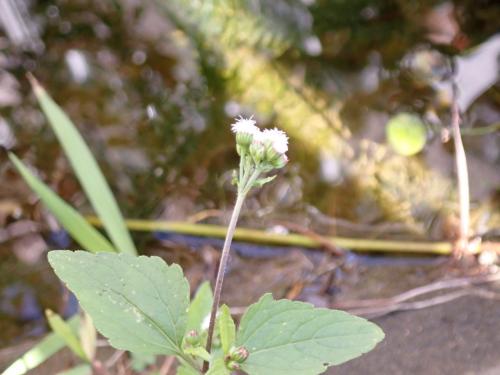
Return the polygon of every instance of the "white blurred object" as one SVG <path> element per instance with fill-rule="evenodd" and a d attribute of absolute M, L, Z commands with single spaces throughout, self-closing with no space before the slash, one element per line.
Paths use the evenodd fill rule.
<path fill-rule="evenodd" d="M 498 262 L 498 256 L 495 252 L 490 250 L 482 251 L 478 258 L 479 265 L 480 264 L 484 266 L 488 266 L 493 265 Z"/>
<path fill-rule="evenodd" d="M 473 102 L 498 81 L 500 69 L 500 64 L 499 60 L 500 54 L 500 34 L 496 34 L 486 41 L 474 49 L 471 53 L 454 58 L 456 68 L 455 81 L 458 88 L 458 103 L 459 107 L 462 112 L 466 111 Z M 450 98 L 452 97 L 452 87 L 449 81 L 432 83 L 434 87 Z"/>
<path fill-rule="evenodd" d="M 320 41 L 318 37 L 314 36 L 310 36 L 305 39 L 303 43 L 304 45 L 305 52 L 311 56 L 318 56 L 321 54 L 322 50 L 322 46 Z"/>
<path fill-rule="evenodd" d="M 456 82 L 460 92 L 458 99 L 458 103 L 461 110 L 465 111 L 480 95 L 486 91 L 497 82 L 500 69 L 499 61 L 500 53 L 500 34 L 497 34 L 477 47 L 473 52 L 465 56 L 456 58 L 456 67 L 457 71 Z"/>
<path fill-rule="evenodd" d="M 89 79 L 90 73 L 89 66 L 86 59 L 85 55 L 80 51 L 71 49 L 66 52 L 65 57 L 66 63 L 74 81 L 78 83 L 83 83 Z"/>
<path fill-rule="evenodd" d="M 331 156 L 332 155 L 324 154 L 320 156 L 320 170 L 321 180 L 328 183 L 333 184 L 338 184 L 343 181 L 343 173 L 341 164 L 340 160 Z"/>
<path fill-rule="evenodd" d="M 2 71 L 0 68 L 0 108 L 2 107 L 15 106 L 20 104 L 21 100 L 21 96 L 19 90 L 20 85 L 16 78 L 11 74 L 6 71 Z"/>
<path fill-rule="evenodd" d="M 7 122 L 1 117 L 0 118 L 0 146 L 1 146 L 8 150 L 12 148 L 16 143 L 16 141 L 15 137 L 10 128 Z"/>

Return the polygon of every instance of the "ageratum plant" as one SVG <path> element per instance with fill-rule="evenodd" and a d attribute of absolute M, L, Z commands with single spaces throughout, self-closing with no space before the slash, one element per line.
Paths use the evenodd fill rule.
<path fill-rule="evenodd" d="M 286 299 L 276 300 L 268 293 L 246 309 L 237 327 L 232 317 L 230 308 L 225 305 L 220 306 L 220 299 L 231 243 L 241 209 L 250 190 L 258 188 L 274 179 L 273 171 L 284 167 L 287 163 L 288 139 L 285 133 L 277 129 L 260 130 L 253 119 L 239 118 L 232 126 L 236 141 L 236 150 L 240 157 L 239 169 L 234 173 L 234 182 L 237 187 L 237 197 L 226 235 L 213 294 L 208 283 L 202 285 L 191 302 L 188 282 L 180 266 L 175 264 L 168 265 L 159 257 L 136 256 L 124 253 L 55 250 L 49 253 L 49 262 L 59 277 L 77 297 L 83 310 L 91 317 L 97 329 L 115 348 L 136 353 L 176 356 L 179 362 L 177 373 L 187 375 L 201 374 L 226 375 L 237 369 L 251 375 L 313 375 L 323 373 L 328 367 L 345 362 L 373 349 L 384 337 L 382 330 L 375 324 L 342 311 L 314 307 L 310 304 Z"/>

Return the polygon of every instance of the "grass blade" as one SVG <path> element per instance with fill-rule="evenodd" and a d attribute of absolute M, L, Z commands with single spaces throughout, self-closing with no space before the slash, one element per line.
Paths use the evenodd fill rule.
<path fill-rule="evenodd" d="M 85 249 L 92 252 L 99 252 L 101 251 L 112 252 L 116 251 L 106 238 L 91 225 L 72 207 L 62 199 L 40 180 L 13 154 L 9 153 L 9 157 L 13 164 L 29 186 L 34 191 L 72 237 Z"/>
<path fill-rule="evenodd" d="M 137 255 L 137 252 L 129 233 L 125 226 L 123 218 L 115 199 L 97 163 L 79 132 L 69 118 L 32 76 L 28 76 L 40 105 L 66 154 L 75 173 L 94 209 L 102 220 L 106 231 L 117 249 L 121 252 Z"/>
<path fill-rule="evenodd" d="M 70 348 L 73 353 L 88 363 L 89 360 L 84 351 L 80 341 L 77 335 L 68 323 L 63 320 L 61 316 L 49 309 L 47 309 L 45 313 L 49 324 L 53 332 L 57 334 L 66 344 Z"/>
<path fill-rule="evenodd" d="M 3 371 L 1 375 L 22 375 L 33 369 L 42 363 L 54 354 L 66 346 L 65 342 L 58 336 L 54 333 L 50 333 L 36 345 L 28 351 L 5 370 Z M 68 320 L 68 324 L 75 330 L 78 325 L 80 317 L 76 316 Z"/>

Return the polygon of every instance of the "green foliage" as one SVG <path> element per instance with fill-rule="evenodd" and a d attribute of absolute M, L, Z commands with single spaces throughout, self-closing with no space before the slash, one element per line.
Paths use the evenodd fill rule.
<path fill-rule="evenodd" d="M 176 375 L 197 375 L 201 374 L 196 370 L 191 367 L 184 364 L 182 364 L 177 368 L 177 372 Z"/>
<path fill-rule="evenodd" d="M 61 338 L 62 338 L 66 345 L 70 348 L 73 353 L 85 361 L 89 360 L 85 352 L 77 335 L 68 323 L 63 320 L 59 315 L 50 310 L 46 310 L 46 315 L 49 325 L 53 331 Z"/>
<path fill-rule="evenodd" d="M 184 349 L 184 353 L 195 357 L 200 358 L 206 361 L 210 361 L 210 355 L 206 350 L 206 349 L 200 346 L 197 346 L 193 347 L 185 347 Z"/>
<path fill-rule="evenodd" d="M 142 353 L 159 354 L 182 354 L 182 339 L 185 331 L 189 298 L 189 285 L 178 265 L 167 266 L 159 257 L 136 257 L 126 254 L 99 253 L 94 255 L 86 252 L 52 251 L 49 255 L 49 261 L 56 273 L 76 295 L 83 309 L 91 316 L 96 327 L 110 342 L 116 348 Z"/>
<path fill-rule="evenodd" d="M 251 375 L 279 374 L 313 375 L 322 373 L 329 366 L 341 364 L 373 349 L 376 344 L 384 338 L 384 334 L 378 326 L 363 319 L 341 311 L 319 308 L 315 308 L 310 304 L 285 300 L 275 301 L 270 294 L 266 294 L 256 303 L 250 306 L 242 318 L 237 335 L 237 345 L 246 347 L 250 353 L 247 360 L 242 363 L 242 369 Z"/>
<path fill-rule="evenodd" d="M 219 311 L 218 322 L 218 326 L 222 348 L 224 355 L 228 353 L 230 348 L 234 345 L 235 340 L 236 330 L 235 324 L 231 316 L 230 310 L 228 306 L 224 304 L 220 307 Z"/>
<path fill-rule="evenodd" d="M 230 374 L 229 368 L 240 368 L 251 375 L 274 374 L 312 375 L 321 373 L 329 366 L 343 363 L 372 349 L 384 336 L 382 331 L 374 324 L 341 311 L 315 308 L 310 304 L 285 300 L 275 301 L 270 294 L 264 295 L 257 303 L 250 306 L 243 317 L 235 339 L 235 325 L 226 304 L 220 308 L 218 324 L 223 351 L 215 349 L 209 354 L 199 342 L 195 345 L 183 344 L 188 318 L 189 286 L 179 266 L 175 265 L 168 266 L 158 257 L 136 257 L 126 254 L 76 252 L 57 250 L 49 253 L 49 261 L 56 273 L 76 295 L 82 307 L 92 318 L 98 330 L 109 339 L 114 347 L 139 353 L 176 355 L 181 361 L 180 374 L 199 374 L 200 359 L 211 363 L 208 374 L 219 375 Z M 189 310 L 191 318 L 190 328 L 199 328 L 211 300 L 211 290 L 206 284 L 201 286 Z"/>
<path fill-rule="evenodd" d="M 195 296 L 191 302 L 189 308 L 188 312 L 187 325 L 187 331 L 196 330 L 197 332 L 201 332 L 203 322 L 210 314 L 211 309 L 213 301 L 213 295 L 212 290 L 209 282 L 203 282 L 199 287 Z"/>
<path fill-rule="evenodd" d="M 101 251 L 114 252 L 115 250 L 106 238 L 92 226 L 73 208 L 69 205 L 40 180 L 13 154 L 9 154 L 10 159 L 26 182 L 35 193 L 39 196 L 42 201 L 54 215 L 62 225 L 76 241 L 85 249 L 92 252 L 97 252 Z"/>
<path fill-rule="evenodd" d="M 69 118 L 36 81 L 32 76 L 30 78 L 35 94 L 44 112 L 63 147 L 78 178 L 94 208 L 100 216 L 108 233 L 119 250 L 133 254 L 137 253 L 115 200 L 95 160 L 80 134 Z M 13 154 L 9 154 L 10 159 L 29 186 L 37 193 L 42 201 L 56 217 L 61 224 L 80 245 L 85 249 L 92 252 L 115 252 L 116 250 L 106 238 L 86 221 L 80 214 L 63 200 L 39 179 Z M 50 335 L 6 369 L 1 375 L 21 375 L 39 365 L 63 347 L 66 343 L 56 334 Z M 83 348 L 88 358 L 92 358 L 95 350 L 95 331 L 91 324 L 86 326 L 85 321 L 82 327 L 82 342 Z"/>
<path fill-rule="evenodd" d="M 76 175 L 93 207 L 103 222 L 106 231 L 119 251 L 133 254 L 137 253 L 116 201 L 97 163 L 83 139 L 69 118 L 36 81 L 32 79 L 33 89 L 42 109 L 64 150 Z"/>
<path fill-rule="evenodd" d="M 400 113 L 390 119 L 386 126 L 386 133 L 387 139 L 392 148 L 398 153 L 405 156 L 410 156 L 416 154 L 422 150 L 426 143 L 426 129 L 419 117 L 408 113 Z"/>
<path fill-rule="evenodd" d="M 210 365 L 209 371 L 205 374 L 208 375 L 230 375 L 231 371 L 227 368 L 223 358 L 216 358 Z"/>

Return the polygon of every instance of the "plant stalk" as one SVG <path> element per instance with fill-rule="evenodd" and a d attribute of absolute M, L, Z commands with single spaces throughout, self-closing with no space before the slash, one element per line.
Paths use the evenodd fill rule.
<path fill-rule="evenodd" d="M 470 211 L 469 183 L 466 157 L 460 131 L 460 115 L 455 93 L 451 111 L 451 121 L 455 150 L 455 157 L 458 183 L 459 203 L 460 226 L 459 233 L 458 251 L 463 252 L 468 251 L 469 247 L 468 243 L 469 235 Z"/>
<path fill-rule="evenodd" d="M 208 331 L 208 335 L 206 349 L 209 354 L 211 349 L 215 324 L 216 314 L 219 306 L 221 293 L 225 274 L 227 266 L 227 262 L 229 258 L 230 248 L 237 222 L 246 194 L 244 193 L 238 193 L 233 212 L 231 217 L 222 251 L 222 253 L 219 265 L 214 291 L 213 305 L 212 306 Z M 204 362 L 202 372 L 205 373 L 208 369 L 208 362 Z"/>
<path fill-rule="evenodd" d="M 453 250 L 453 244 L 448 241 L 433 241 L 374 239 L 367 239 L 333 236 L 323 236 L 338 247 L 356 251 L 371 252 L 398 253 L 421 254 L 450 255 Z M 218 225 L 202 224 L 189 222 L 163 221 L 132 219 L 127 219 L 126 224 L 130 230 L 146 232 L 163 231 L 205 237 L 224 238 L 227 232 L 227 227 Z M 297 246 L 307 248 L 319 248 L 323 246 L 321 242 L 308 236 L 293 233 L 287 234 L 270 233 L 262 230 L 245 228 L 236 228 L 234 235 L 235 239 L 245 242 L 278 246 Z M 102 227 L 100 219 L 94 216 L 85 216 L 91 224 Z M 477 254 L 485 243 L 469 250 Z M 498 241 L 488 244 L 498 247 Z"/>

